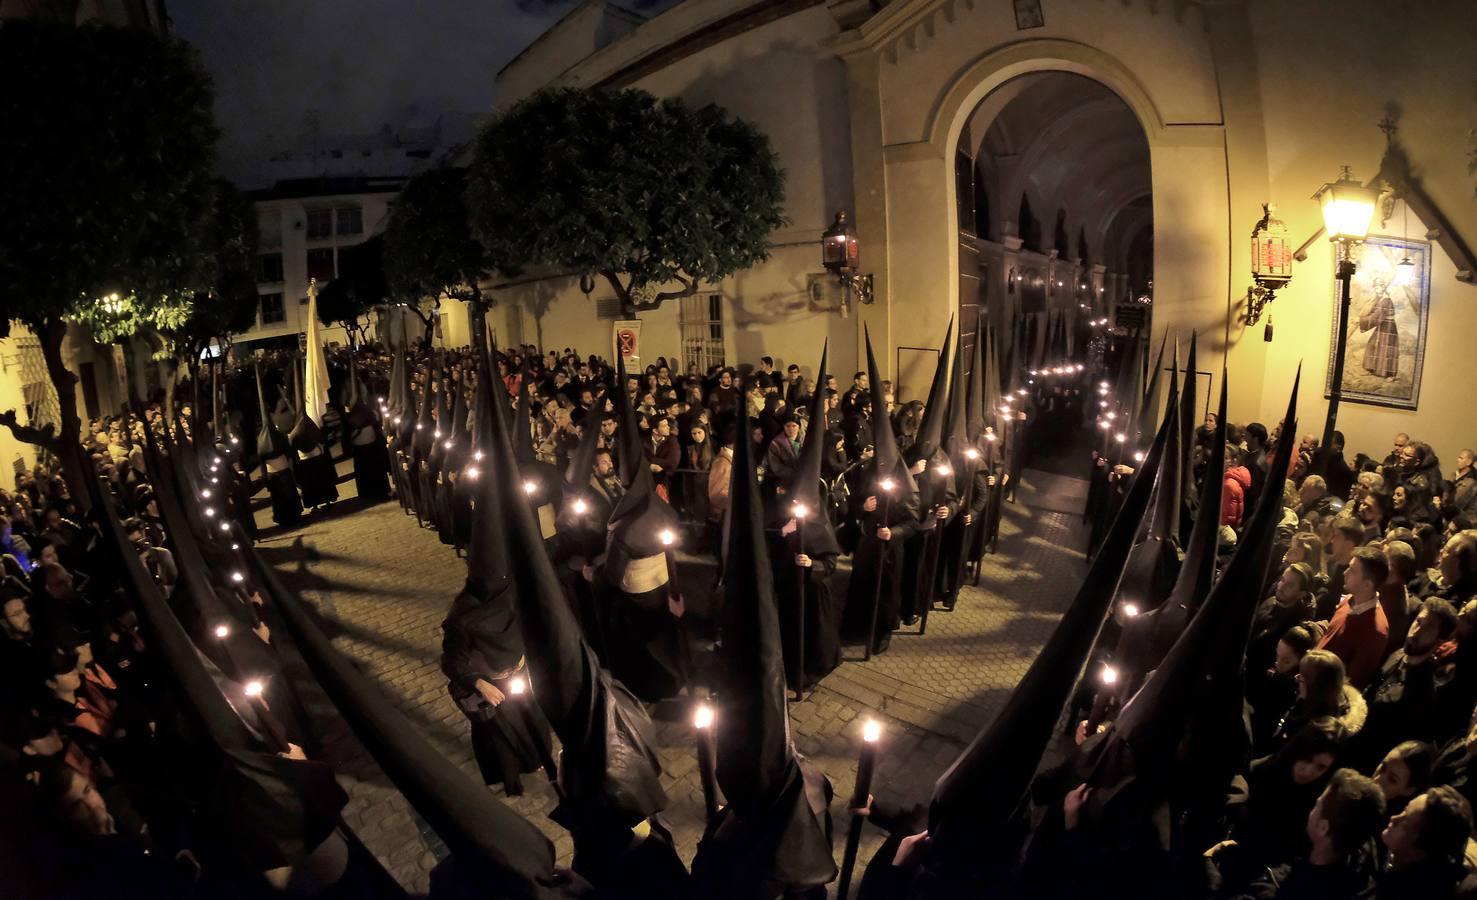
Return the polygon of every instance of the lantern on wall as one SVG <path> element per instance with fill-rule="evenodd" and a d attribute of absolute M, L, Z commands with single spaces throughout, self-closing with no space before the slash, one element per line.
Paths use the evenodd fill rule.
<path fill-rule="evenodd" d="M 1314 196 L 1319 201 L 1328 238 L 1342 246 L 1363 241 L 1367 235 L 1380 192 L 1374 188 L 1366 187 L 1354 179 L 1348 166 L 1344 166 L 1338 181 L 1325 184 Z"/>
<path fill-rule="evenodd" d="M 845 211 L 837 211 L 831 226 L 823 232 L 821 239 L 822 263 L 826 270 L 836 275 L 843 287 L 843 296 L 839 312 L 844 319 L 849 315 L 852 294 L 856 294 L 860 302 L 869 304 L 873 302 L 873 275 L 857 272 L 859 261 L 859 244 L 854 230 L 849 224 Z"/>
<path fill-rule="evenodd" d="M 1288 284 L 1292 276 L 1292 254 L 1287 237 L 1287 228 L 1283 221 L 1275 217 L 1275 204 L 1263 204 L 1263 215 L 1255 226 L 1251 235 L 1251 261 L 1253 284 L 1248 293 L 1247 324 L 1256 324 L 1265 308 L 1274 299 L 1276 292 Z"/>

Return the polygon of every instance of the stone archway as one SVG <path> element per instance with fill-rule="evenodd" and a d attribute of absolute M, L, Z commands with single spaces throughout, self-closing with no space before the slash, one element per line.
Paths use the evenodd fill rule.
<path fill-rule="evenodd" d="M 885 327 L 893 345 L 935 345 L 949 317 L 959 306 L 959 249 L 954 149 L 976 108 L 1011 81 L 1033 73 L 1064 72 L 1085 76 L 1109 88 L 1136 115 L 1148 143 L 1152 180 L 1156 289 L 1155 330 L 1208 331 L 1223 324 L 1229 291 L 1228 169 L 1224 130 L 1219 123 L 1168 124 L 1141 77 L 1118 58 L 1087 44 L 1055 38 L 1010 43 L 979 55 L 940 83 L 908 82 L 906 87 L 928 110 L 916 132 L 885 135 L 878 174 L 886 197 L 882 206 L 887 263 L 883 279 L 888 303 Z M 918 373 L 899 371 L 897 378 L 906 383 Z M 859 178 L 865 176 L 865 159 L 858 163 Z"/>

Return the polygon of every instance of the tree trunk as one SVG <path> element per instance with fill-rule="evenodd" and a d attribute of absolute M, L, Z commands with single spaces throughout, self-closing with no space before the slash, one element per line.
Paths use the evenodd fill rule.
<path fill-rule="evenodd" d="M 59 415 L 59 427 L 56 450 L 63 476 L 74 503 L 84 513 L 90 510 L 90 497 L 87 485 L 87 468 L 84 464 L 80 443 L 80 419 L 77 411 L 76 390 L 77 376 L 66 367 L 62 357 L 62 348 L 68 325 L 61 317 L 49 320 L 41 336 L 41 348 L 50 378 L 57 394 Z"/>
<path fill-rule="evenodd" d="M 469 301 L 471 308 L 470 323 L 470 335 L 472 348 L 479 354 L 483 354 L 487 352 L 486 304 L 478 297 Z"/>

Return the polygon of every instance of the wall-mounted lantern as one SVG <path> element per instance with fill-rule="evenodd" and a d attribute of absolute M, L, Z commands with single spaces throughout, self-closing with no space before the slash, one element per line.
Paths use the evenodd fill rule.
<path fill-rule="evenodd" d="M 836 275 L 841 282 L 844 290 L 840 314 L 845 318 L 849 313 L 851 295 L 855 293 L 861 303 L 869 304 L 874 302 L 872 273 L 859 273 L 859 244 L 854 230 L 847 220 L 846 212 L 838 211 L 832 225 L 822 234 L 822 263 L 826 270 Z"/>
<path fill-rule="evenodd" d="M 1253 284 L 1248 293 L 1247 325 L 1255 325 L 1266 306 L 1274 300 L 1276 292 L 1288 284 L 1292 276 L 1292 255 L 1287 236 L 1287 228 L 1283 221 L 1275 217 L 1275 204 L 1263 204 L 1264 214 L 1254 227 L 1251 237 L 1251 261 Z M 1267 334 L 1270 335 L 1270 321 Z"/>

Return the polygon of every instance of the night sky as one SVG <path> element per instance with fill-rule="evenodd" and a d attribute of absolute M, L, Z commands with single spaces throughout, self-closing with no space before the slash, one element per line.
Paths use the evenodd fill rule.
<path fill-rule="evenodd" d="M 217 84 L 216 118 L 223 131 L 219 166 L 226 176 L 245 183 L 255 180 L 262 162 L 274 153 L 300 147 L 305 123 L 315 116 L 321 135 L 361 135 L 375 133 L 387 124 L 393 128 L 430 126 L 444 113 L 452 129 L 470 130 L 470 116 L 486 114 L 492 108 L 495 73 L 541 33 L 577 5 L 576 0 L 412 0 L 195 0 L 169 4 L 175 33 L 197 47 Z M 674 0 L 622 0 L 622 5 L 649 13 L 673 4 Z"/>

